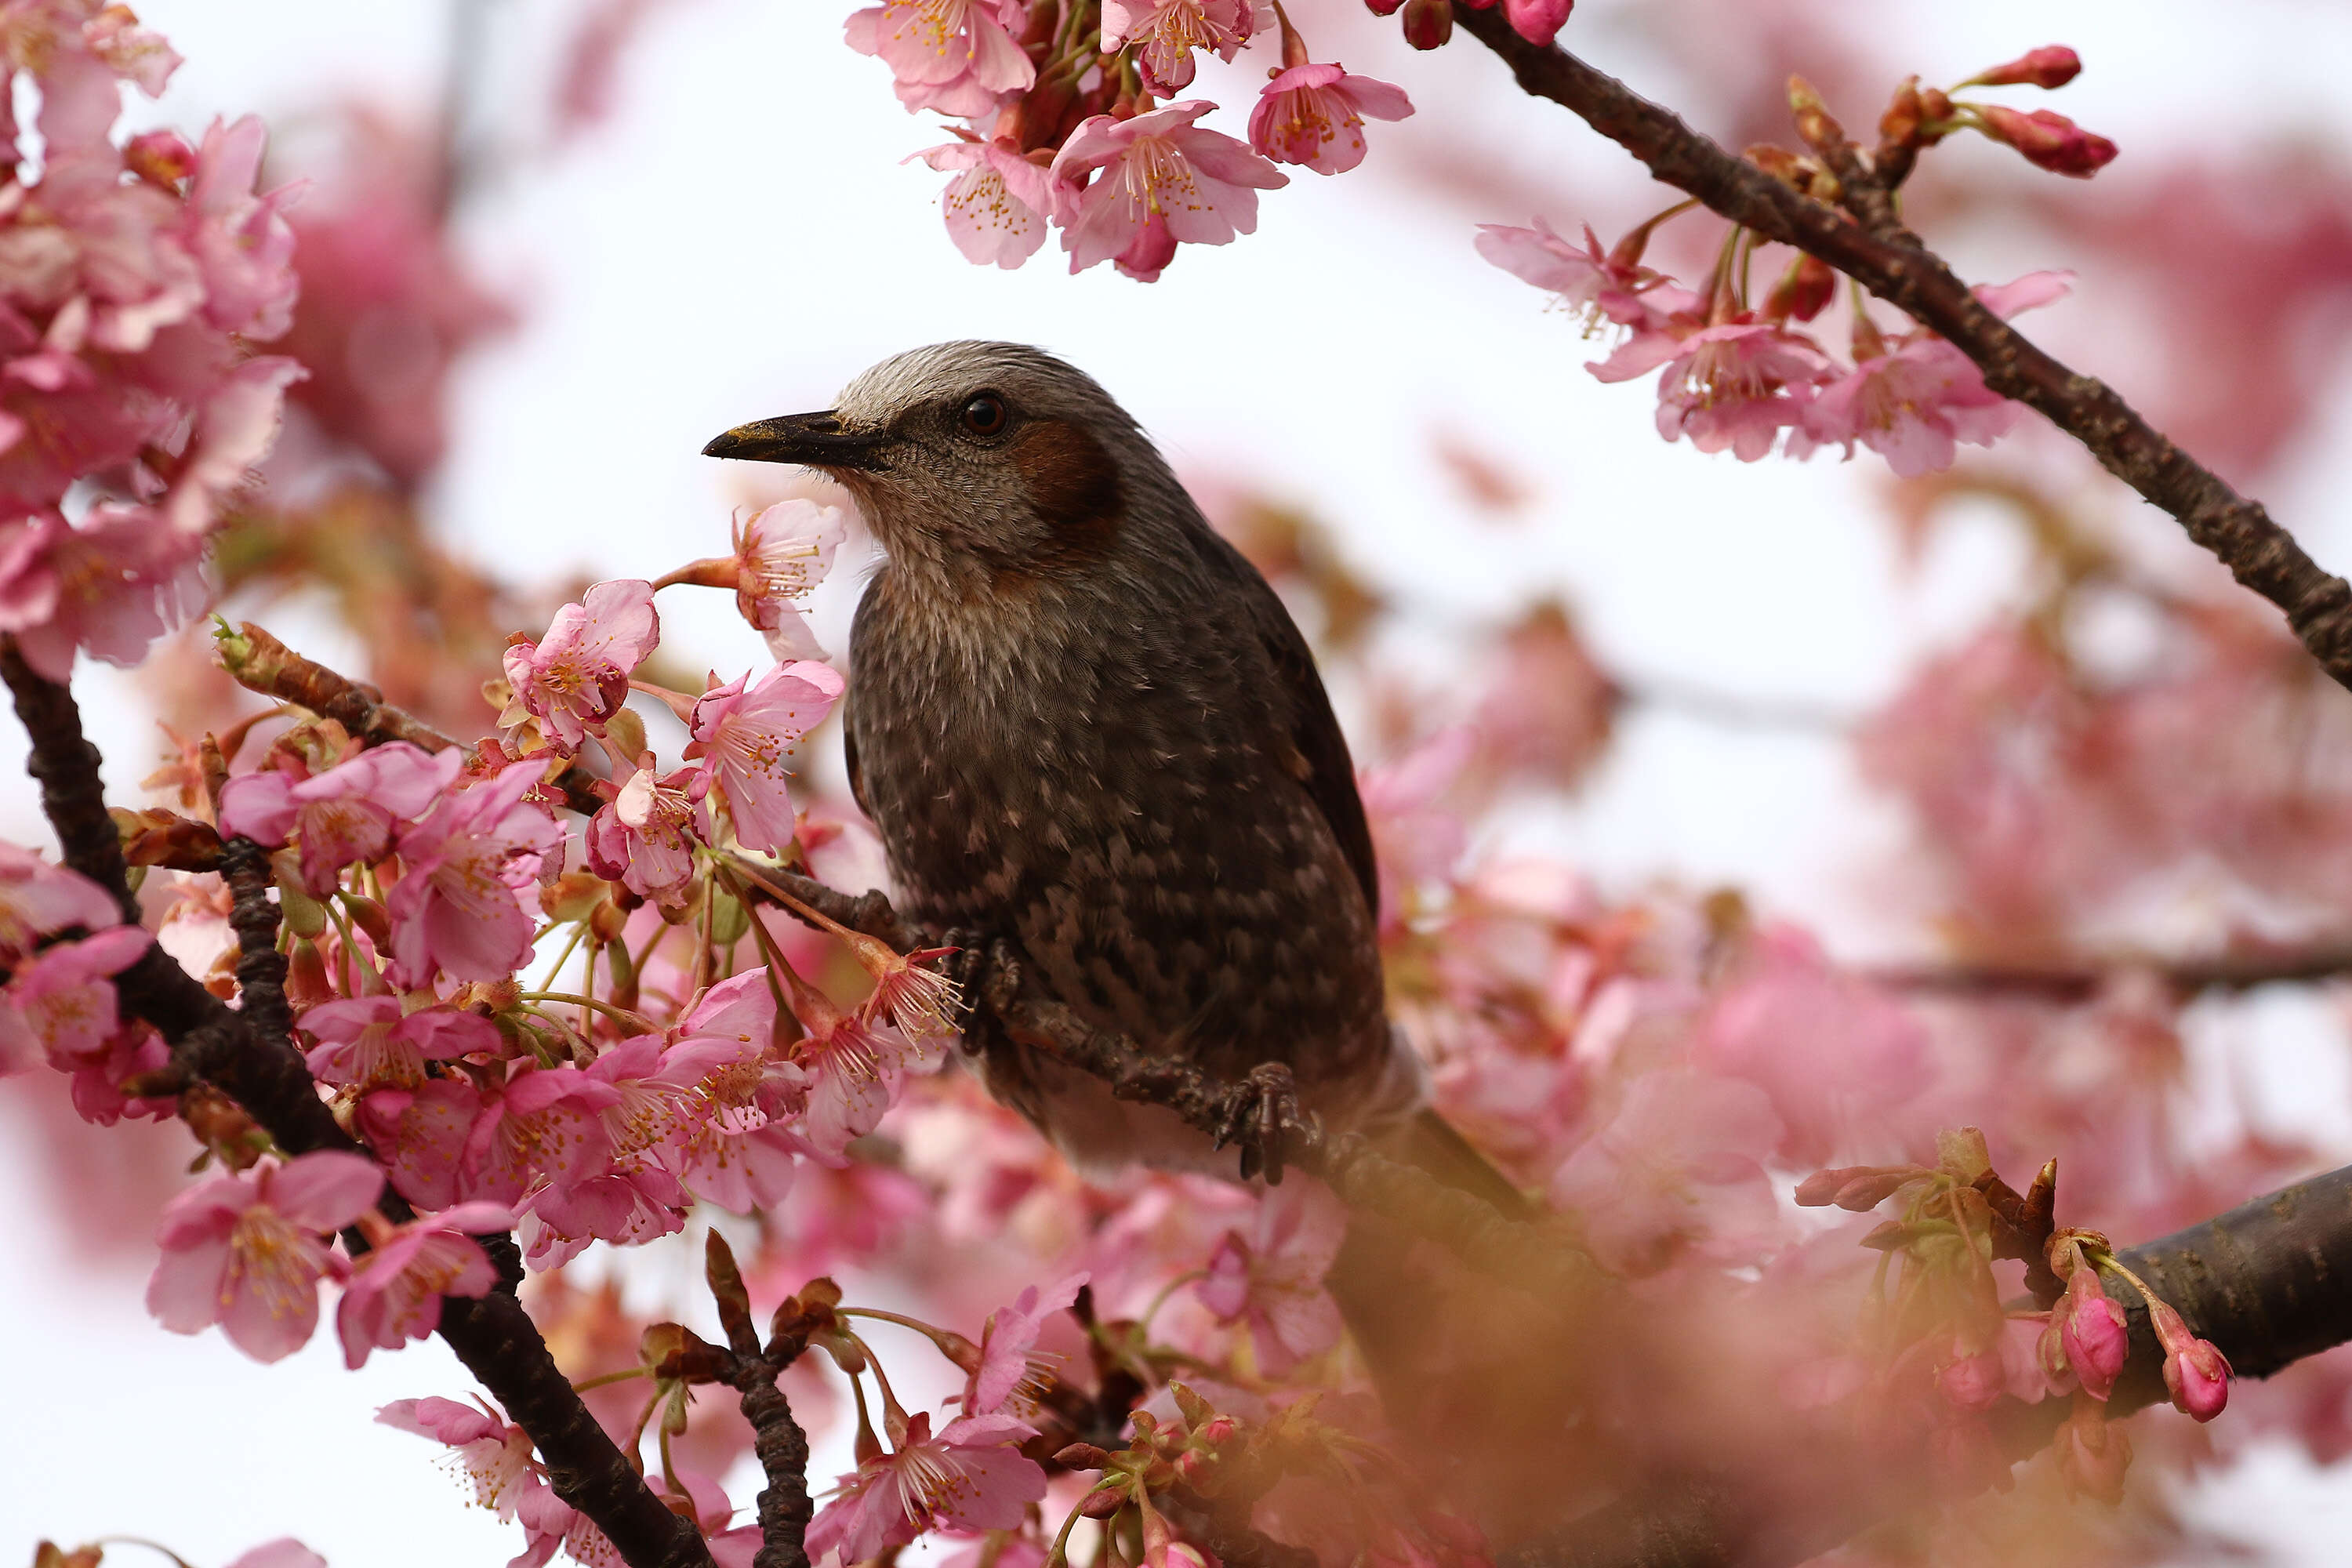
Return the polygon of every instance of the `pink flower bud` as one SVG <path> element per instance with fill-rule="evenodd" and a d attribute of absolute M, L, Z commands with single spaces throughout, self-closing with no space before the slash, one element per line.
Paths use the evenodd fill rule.
<path fill-rule="evenodd" d="M 1199 1442 L 1213 1447 L 1222 1445 L 1232 1440 L 1237 1430 L 1237 1425 L 1230 1416 L 1217 1415 L 1200 1426 L 1197 1435 Z"/>
<path fill-rule="evenodd" d="M 1412 47 L 1422 50 L 1432 50 L 1444 46 L 1451 37 L 1454 22 L 1452 0 L 1406 0 L 1403 9 L 1402 26 L 1405 40 Z"/>
<path fill-rule="evenodd" d="M 1955 1345 L 1956 1357 L 1936 1373 L 1937 1386 L 1946 1399 L 1961 1410 L 1979 1413 L 1991 1407 L 2004 1393 L 2005 1375 L 1999 1352 L 1969 1354 Z"/>
<path fill-rule="evenodd" d="M 2147 1298 L 2151 1324 L 2167 1354 L 2162 1373 L 2174 1406 L 2200 1423 L 2214 1419 L 2226 1405 L 2231 1368 L 2226 1357 L 2210 1342 L 2194 1336 L 2175 1309 L 2152 1296 Z"/>
<path fill-rule="evenodd" d="M 1366 0 L 1367 7 L 1373 16 L 1385 16 L 1392 15 L 1401 7 L 1405 0 Z"/>
<path fill-rule="evenodd" d="M 2128 1343 L 2124 1311 L 2100 1289 L 2095 1269 L 2086 1265 L 2075 1268 L 2068 1277 L 2066 1292 L 2056 1310 L 2055 1319 L 2065 1356 L 2086 1393 L 2101 1402 L 2107 1398 L 2127 1354 Z"/>
<path fill-rule="evenodd" d="M 1970 79 L 1969 85 L 1991 86 L 2030 84 L 2050 90 L 2063 87 L 2081 72 L 2081 61 L 2075 51 L 2064 46 L 2045 46 L 2030 51 L 2022 57 L 1990 69 Z"/>
<path fill-rule="evenodd" d="M 194 172 L 197 155 L 184 139 L 171 131 L 160 129 L 141 133 L 131 138 L 122 150 L 125 165 L 139 177 L 176 195 L 181 183 Z"/>
<path fill-rule="evenodd" d="M 1552 43 L 1572 10 L 1574 0 L 1505 0 L 1506 16 L 1513 28 L 1523 37 L 1538 46 L 1547 46 Z"/>
<path fill-rule="evenodd" d="M 2070 1418 L 2059 1427 L 2054 1445 L 2061 1479 L 2070 1496 L 2088 1496 L 2114 1507 L 2122 1500 L 2125 1479 L 2133 1454 L 2129 1441 L 2121 1426 L 2106 1420 L 2104 1410 L 2095 1402 L 2078 1399 Z"/>
<path fill-rule="evenodd" d="M 2085 131 L 2065 117 L 2043 109 L 2025 114 L 2000 106 L 1982 106 L 1978 110 L 1988 134 L 2015 148 L 2029 162 L 2044 170 L 2074 177 L 2088 178 L 2118 155 L 2114 142 Z"/>

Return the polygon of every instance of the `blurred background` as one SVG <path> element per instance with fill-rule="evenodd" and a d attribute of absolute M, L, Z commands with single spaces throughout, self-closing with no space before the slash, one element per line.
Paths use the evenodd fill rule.
<path fill-rule="evenodd" d="M 467 735 L 490 721 L 473 690 L 504 641 L 595 578 L 648 577 L 724 548 L 730 510 L 762 498 L 698 448 L 744 419 L 823 407 L 855 372 L 903 347 L 963 336 L 1035 342 L 1093 373 L 1158 438 L 1204 502 L 1275 576 L 1318 641 L 1361 765 L 1450 755 L 1475 860 L 1550 856 L 1604 899 L 1736 889 L 1747 920 L 1795 921 L 1841 963 L 1931 991 L 2227 969 L 2175 985 L 2181 1151 L 2213 1154 L 2209 1196 L 2228 1204 L 2352 1151 L 2352 1055 L 2336 970 L 2352 965 L 2352 698 L 2312 677 L 2267 610 L 2039 421 L 1940 478 L 1898 483 L 1874 458 L 1743 465 L 1657 439 L 1647 385 L 1602 386 L 1582 368 L 1608 347 L 1471 249 L 1475 224 L 1592 223 L 1605 241 L 1675 199 L 1564 110 L 1524 99 L 1467 37 L 1426 56 L 1346 0 L 1292 6 L 1320 58 L 1406 87 L 1420 113 L 1371 130 L 1365 166 L 1264 195 L 1259 232 L 1222 248 L 1185 247 L 1158 285 L 1066 269 L 1051 247 L 1013 273 L 966 265 L 940 227 L 937 174 L 900 160 L 942 138 L 898 109 L 883 67 L 842 47 L 846 0 L 151 1 L 139 9 L 187 61 L 138 126 L 260 112 L 273 127 L 272 175 L 312 182 L 295 215 L 306 293 L 287 351 L 311 366 L 250 518 L 223 543 L 224 605 Z M 1907 196 L 1911 222 L 1972 280 L 2072 268 L 2074 293 L 2023 324 L 2269 505 L 2324 564 L 2352 566 L 2352 113 L 2340 90 L 2352 10 L 2324 3 L 2023 5 L 1826 0 L 1584 0 L 1562 41 L 1728 143 L 1792 141 L 1780 93 L 1801 69 L 1859 132 L 1906 74 L 1947 84 L 2041 43 L 2072 44 L 2087 68 L 2053 104 L 2123 148 L 2094 182 L 2061 181 L 1974 137 L 1928 153 Z M 163 1333 L 141 1309 L 151 1215 L 187 1150 L 176 1128 L 84 1129 L 30 1078 L 0 1084 L 1 1210 L 0 1329 L 20 1391 L 0 1432 L 0 1563 L 28 1559 L 35 1540 L 145 1534 L 204 1565 L 292 1532 L 340 1567 L 499 1560 L 512 1532 L 455 1500 L 417 1439 L 367 1425 L 384 1400 L 464 1387 L 437 1341 L 345 1373 L 326 1337 L 278 1366 Z M 2198 1559 L 2226 1536 L 2288 1563 L 2339 1563 L 2352 1510 L 2345 1369 L 2234 1429 L 2225 1417 L 2179 1505 Z M 77 676 L 117 802 L 132 802 L 176 730 L 214 722 L 226 700 L 197 636 L 138 670 Z M 667 618 L 672 668 L 740 673 L 760 644 L 715 598 L 704 621 Z M 0 726 L 0 824 L 16 841 L 46 842 L 13 726 Z M 1665 229 L 1652 260 L 1702 269 L 1721 228 L 1703 214 Z M 817 600 L 819 634 L 839 652 L 861 574 L 846 557 Z M 1202 69 L 1210 95 L 1245 104 L 1261 58 Z M 830 734 L 813 749 L 813 778 L 838 793 Z M 646 1258 L 639 1289 L 688 1265 Z"/>

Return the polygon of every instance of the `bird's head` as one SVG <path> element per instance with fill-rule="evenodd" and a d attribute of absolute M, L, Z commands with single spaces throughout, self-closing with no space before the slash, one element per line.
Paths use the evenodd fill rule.
<path fill-rule="evenodd" d="M 877 363 L 849 383 L 830 410 L 759 420 L 725 432 L 703 449 L 713 457 L 799 464 L 823 470 L 850 490 L 894 559 L 963 573 L 1039 576 L 1081 569 L 1114 548 L 1139 495 L 1181 494 L 1163 461 L 1125 411 L 1090 377 L 1037 349 L 1007 343 L 961 341 L 914 350 Z"/>

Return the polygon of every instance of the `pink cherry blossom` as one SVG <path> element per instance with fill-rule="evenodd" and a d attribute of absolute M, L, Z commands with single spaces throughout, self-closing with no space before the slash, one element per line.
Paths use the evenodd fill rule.
<path fill-rule="evenodd" d="M 675 1032 L 678 1043 L 710 1042 L 723 1047 L 713 1068 L 700 1080 L 701 1113 L 688 1122 L 679 1173 L 698 1194 L 733 1213 L 747 1214 L 779 1205 L 793 1183 L 800 1157 L 813 1151 L 793 1125 L 806 1105 L 809 1077 L 798 1065 L 775 1055 L 776 998 L 764 968 L 746 972 L 710 988 L 689 1010 Z"/>
<path fill-rule="evenodd" d="M 793 1011 L 806 1032 L 791 1048 L 793 1060 L 808 1079 L 803 1132 L 818 1157 L 837 1163 L 844 1159 L 847 1143 L 873 1131 L 897 1096 L 907 1072 L 928 1068 L 940 1059 L 940 1047 L 931 1037 L 911 1037 L 890 1026 L 877 1026 L 834 1005 L 823 992 L 787 972 Z"/>
<path fill-rule="evenodd" d="M 941 1526 L 966 1531 L 1009 1530 L 1020 1525 L 1028 1504 L 1043 1500 L 1047 1486 L 1045 1472 L 1013 1446 L 1035 1429 L 1013 1417 L 994 1415 L 962 1418 L 932 1436 L 928 1414 L 913 1415 L 897 1448 L 867 1459 L 847 1477 L 808 1526 L 806 1545 L 813 1561 L 837 1548 L 842 1563 L 860 1563 Z"/>
<path fill-rule="evenodd" d="M 143 659 L 155 638 L 180 622 L 205 598 L 199 542 L 173 530 L 145 508 L 103 502 L 90 508 L 78 527 L 50 510 L 34 511 L 0 523 L 0 631 L 14 635 L 28 664 L 52 680 L 68 679 L 77 649 L 106 663 L 130 668 Z"/>
<path fill-rule="evenodd" d="M 432 1438 L 455 1450 L 454 1457 L 472 1489 L 476 1501 L 503 1520 L 514 1520 L 520 1508 L 538 1495 L 552 1496 L 529 1435 L 485 1405 L 478 1408 L 442 1397 L 395 1400 L 378 1410 L 378 1423 Z"/>
<path fill-rule="evenodd" d="M 392 960 L 398 984 L 425 984 L 436 971 L 461 981 L 506 978 L 529 958 L 534 921 L 517 895 L 537 878 L 545 858 L 560 850 L 564 832 L 541 805 L 525 800 L 544 770 L 537 760 L 506 765 L 494 778 L 443 798 L 425 819 L 404 828 L 398 844 L 404 874 L 385 900 L 392 922 Z"/>
<path fill-rule="evenodd" d="M 1197 73 L 1192 51 L 1203 48 L 1228 61 L 1256 33 L 1270 23 L 1270 8 L 1260 0 L 1104 0 L 1101 14 L 1102 46 L 1106 53 L 1131 47 L 1145 86 L 1151 93 L 1167 98 L 1189 86 Z"/>
<path fill-rule="evenodd" d="M 1337 1305 L 1322 1285 L 1345 1237 L 1346 1211 L 1322 1184 L 1296 1179 L 1262 1194 L 1251 1237 L 1229 1230 L 1209 1259 L 1206 1278 L 1197 1289 L 1201 1301 L 1223 1322 L 1244 1324 L 1252 1339 L 1259 1369 L 1266 1377 L 1276 1378 L 1336 1343 L 1343 1328 Z"/>
<path fill-rule="evenodd" d="M 881 58 L 893 73 L 896 95 L 908 110 L 935 110 L 943 114 L 971 119 L 988 114 L 1008 95 L 1025 91 L 1035 80 L 1035 68 L 1016 38 L 1027 21 L 1024 0 L 885 0 L 884 4 L 854 13 L 845 23 L 846 43 L 855 51 Z"/>
<path fill-rule="evenodd" d="M 1530 229 L 1489 224 L 1480 226 L 1475 246 L 1482 258 L 1525 281 L 1554 293 L 1561 306 L 1582 316 L 1589 329 L 1601 321 L 1602 301 L 1609 299 L 1624 314 L 1640 310 L 1633 297 L 1664 283 L 1661 274 L 1605 250 L 1589 225 L 1584 226 L 1581 247 L 1558 235 L 1539 217 Z"/>
<path fill-rule="evenodd" d="M 163 1254 L 146 1291 L 149 1310 L 167 1330 L 190 1334 L 218 1322 L 232 1342 L 258 1361 L 279 1360 L 307 1342 L 318 1323 L 318 1280 L 346 1267 L 321 1237 L 350 1224 L 373 1205 L 383 1184 L 383 1173 L 362 1155 L 320 1150 L 283 1163 L 266 1162 L 247 1173 L 224 1173 L 182 1193 L 167 1206 L 157 1234 Z"/>
<path fill-rule="evenodd" d="M 624 1168 L 618 1165 L 577 1183 L 542 1187 L 530 1199 L 517 1231 L 529 1265 L 539 1271 L 567 1264 L 593 1241 L 603 1240 L 617 1246 L 636 1246 L 682 1230 L 689 1200 L 677 1174 L 661 1166 L 638 1161 Z"/>
<path fill-rule="evenodd" d="M 613 1142 L 600 1113 L 621 1100 L 620 1091 L 575 1067 L 527 1068 L 481 1096 L 479 1109 L 467 1133 L 461 1168 L 461 1185 L 466 1196 L 515 1205 L 543 1180 L 563 1187 L 580 1184 L 604 1173 L 611 1163 Z"/>
<path fill-rule="evenodd" d="M 1801 410 L 1800 426 L 1790 433 L 1787 455 L 1802 458 L 1826 445 L 1843 445 L 1849 458 L 1857 442 L 1879 453 L 1899 477 L 1913 478 L 1950 468 L 1958 442 L 1989 447 L 2013 427 L 2024 408 L 1986 387 L 1979 369 L 1948 341 L 1922 328 L 1900 337 L 1890 351 L 1864 360 L 1827 384 Z M 2072 274 L 2047 271 L 2028 274 L 2004 286 L 1979 288 L 1978 298 L 2004 318 L 2054 300 L 2065 294 Z"/>
<path fill-rule="evenodd" d="M 1553 42 L 1572 10 L 1575 0 L 1503 0 L 1506 18 L 1519 35 L 1538 46 L 1548 46 Z"/>
<path fill-rule="evenodd" d="M 385 1164 L 393 1185 L 401 1195 L 423 1209 L 444 1209 L 458 1202 L 470 1176 L 467 1158 L 468 1134 L 482 1113 L 483 1096 L 468 1077 L 428 1078 L 417 1089 L 381 1089 L 359 1100 L 359 1121 L 368 1142 Z"/>
<path fill-rule="evenodd" d="M 1220 245 L 1255 228 L 1256 190 L 1283 187 L 1288 179 L 1242 142 L 1193 123 L 1216 106 L 1196 99 L 1123 120 L 1096 116 L 1078 125 L 1053 163 L 1055 181 L 1072 187 L 1089 172 L 1099 171 L 1077 194 L 1064 241 L 1073 273 L 1110 259 L 1126 274 L 1145 281 L 1155 280 L 1181 242 Z"/>
<path fill-rule="evenodd" d="M 71 1071 L 110 1050 L 122 1028 L 112 978 L 142 956 L 152 944 L 150 934 L 139 927 L 114 926 L 87 939 L 50 945 L 14 974 L 0 1003 L 0 1055 L 28 1064 L 37 1053 L 61 1070 Z"/>
<path fill-rule="evenodd" d="M 707 692 L 693 705 L 690 727 L 693 738 L 684 754 L 689 759 L 704 757 L 730 811 L 737 838 L 748 848 L 779 851 L 793 841 L 797 823 L 787 786 L 793 743 L 828 714 L 844 689 L 843 677 L 828 666 L 802 660 L 781 664 L 751 686 L 748 675 Z"/>
<path fill-rule="evenodd" d="M 1357 168 L 1364 158 L 1363 118 L 1397 121 L 1414 112 L 1403 89 L 1366 77 L 1349 75 L 1337 64 L 1303 64 L 1283 70 L 1267 83 L 1253 110 L 1249 124 L 1251 146 L 1260 154 L 1276 162 L 1302 164 L 1328 175 Z"/>
<path fill-rule="evenodd" d="M 993 1415 L 1007 1410 L 1023 1416 L 1034 1413 L 1036 1397 L 1051 1385 L 1058 1357 L 1040 1356 L 1033 1349 L 1047 1318 L 1070 1307 L 1089 1277 L 1084 1271 L 1066 1277 L 1042 1290 L 1035 1286 L 1025 1287 L 1012 1307 L 992 1312 L 982 1329 L 978 1365 L 970 1372 L 961 1406 L 966 1415 Z"/>
<path fill-rule="evenodd" d="M 398 1349 L 408 1340 L 429 1336 L 439 1325 L 443 1296 L 480 1299 L 497 1284 L 497 1270 L 472 1234 L 507 1229 L 514 1223 L 510 1211 L 495 1204 L 469 1203 L 402 1225 L 358 1261 L 337 1309 L 337 1328 L 349 1368 L 361 1367 L 373 1348 Z"/>
<path fill-rule="evenodd" d="M 1595 377 L 1607 383 L 1628 379 L 1662 365 L 1657 426 L 1669 442 L 1685 435 L 1704 453 L 1731 449 L 1740 461 L 1756 461 L 1770 452 L 1780 430 L 1797 422 L 1814 388 L 1831 371 L 1830 360 L 1808 340 L 1769 322 L 1728 321 L 1691 330 L 1640 330 L 1603 363 L 1589 367 Z"/>
<path fill-rule="evenodd" d="M 320 1042 L 306 1053 L 310 1071 L 320 1081 L 365 1093 L 386 1089 L 415 1090 L 426 1082 L 425 1062 L 448 1060 L 472 1054 L 498 1054 L 501 1041 L 495 1025 L 476 1014 L 446 1005 L 429 1006 L 404 1016 L 399 998 L 378 995 L 329 1001 L 305 1010 L 298 1020 L 300 1029 Z"/>
<path fill-rule="evenodd" d="M 598 735 L 625 698 L 629 676 L 659 642 L 660 631 L 650 582 L 616 579 L 593 584 L 581 601 L 562 606 L 541 640 L 511 645 L 504 654 L 504 668 L 517 703 L 538 719 L 552 747 L 566 755 L 574 752 L 591 732 Z"/>
<path fill-rule="evenodd" d="M 673 905 L 685 896 L 693 871 L 695 846 L 712 840 L 713 833 L 705 800 L 712 781 L 708 770 L 686 767 L 657 779 L 651 767 L 640 768 L 591 822 L 583 842 L 588 868 L 599 876 L 618 880 L 638 895 Z"/>
<path fill-rule="evenodd" d="M 934 171 L 960 171 L 942 192 L 941 202 L 947 231 L 960 251 L 972 263 L 1010 269 L 1020 266 L 1043 245 L 1050 223 L 1063 213 L 1068 195 L 1045 169 L 1006 142 L 957 141 L 919 153 Z M 770 645 L 778 657 L 816 657 L 806 650 L 776 647 L 773 638 Z"/>
<path fill-rule="evenodd" d="M 76 927 L 93 932 L 123 922 L 120 906 L 97 883 L 73 870 L 49 863 L 32 851 L 0 841 L 0 964 L 15 970 L 31 954 L 42 939 Z"/>
<path fill-rule="evenodd" d="M 772 657 L 780 660 L 823 659 L 826 657 L 810 630 L 802 603 L 826 577 L 846 531 L 846 514 L 841 507 L 821 503 L 805 497 L 792 497 L 768 507 L 730 529 L 737 569 L 737 605 L 745 621 L 762 633 Z M 1024 165 L 1035 170 L 1039 190 L 1045 188 L 1045 174 L 1034 165 Z M 934 169 L 950 166 L 933 161 Z"/>
<path fill-rule="evenodd" d="M 346 866 L 377 861 L 391 850 L 395 827 L 421 816 L 456 783 L 465 761 L 456 748 L 434 754 L 405 742 L 393 742 L 363 751 L 346 761 L 306 779 L 275 766 L 231 777 L 220 789 L 220 828 L 225 835 L 242 835 L 266 846 L 279 845 L 299 835 L 303 884 L 311 896 L 322 899 L 334 890 Z"/>
<path fill-rule="evenodd" d="M 1557 1206 L 1578 1216 L 1587 1246 L 1605 1267 L 1633 1277 L 1656 1272 L 1686 1248 L 1720 1262 L 1753 1261 L 1759 1245 L 1775 1235 L 1776 1205 L 1761 1164 L 1781 1139 L 1781 1124 L 1766 1096 L 1753 1085 L 1679 1068 L 1655 1069 L 1633 1080 L 1612 1119 L 1579 1146 L 1551 1179 L 1550 1196 Z"/>

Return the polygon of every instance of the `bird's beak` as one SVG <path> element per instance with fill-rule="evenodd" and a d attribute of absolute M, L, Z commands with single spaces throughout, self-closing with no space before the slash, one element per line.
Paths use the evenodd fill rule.
<path fill-rule="evenodd" d="M 877 469 L 887 466 L 879 456 L 888 438 L 884 433 L 852 431 L 835 412 L 821 412 L 763 419 L 731 428 L 705 445 L 704 455 L 723 458 L 799 464 L 824 469 Z"/>

